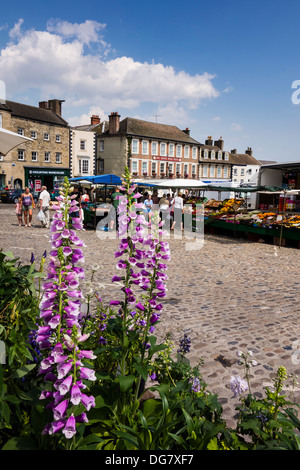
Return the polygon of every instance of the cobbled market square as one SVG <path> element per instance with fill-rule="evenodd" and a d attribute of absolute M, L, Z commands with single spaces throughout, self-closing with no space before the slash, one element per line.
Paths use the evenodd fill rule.
<path fill-rule="evenodd" d="M 271 244 L 248 241 L 210 234 L 205 235 L 203 248 L 198 251 L 188 251 L 185 247 L 185 237 L 176 240 L 171 233 L 170 239 L 171 259 L 168 264 L 167 297 L 163 299 L 163 313 L 156 334 L 162 341 L 168 332 L 176 347 L 185 332 L 191 339 L 191 350 L 187 356 L 193 365 L 203 360 L 200 370 L 211 392 L 218 395 L 224 410 L 224 416 L 230 425 L 235 421 L 237 401 L 230 388 L 231 375 L 242 375 L 243 371 L 238 363 L 237 352 L 251 350 L 257 363 L 251 370 L 252 393 L 258 397 L 262 397 L 264 387 L 270 386 L 278 367 L 283 365 L 296 381 L 300 373 L 299 356 L 299 296 L 300 282 L 298 274 L 300 251 L 294 248 L 276 247 Z M 41 226 L 34 213 L 31 227 L 18 226 L 12 204 L 0 204 L 0 215 L 1 221 L 0 244 L 3 251 L 12 251 L 22 264 L 29 264 L 32 252 L 38 261 L 49 246 L 49 230 Z M 84 250 L 86 278 L 95 264 L 101 267 L 95 272 L 94 283 L 104 302 L 118 295 L 119 289 L 110 281 L 116 273 L 114 253 L 118 246 L 119 240 L 100 239 L 94 230 L 83 230 L 80 235 L 85 244 Z M 283 392 L 291 395 L 295 402 L 300 403 L 299 386 L 288 386 Z"/>

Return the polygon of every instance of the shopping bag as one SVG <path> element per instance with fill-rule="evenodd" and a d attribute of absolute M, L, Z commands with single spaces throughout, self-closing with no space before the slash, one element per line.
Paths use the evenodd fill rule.
<path fill-rule="evenodd" d="M 37 219 L 42 222 L 46 221 L 45 220 L 45 215 L 43 211 L 41 210 L 40 210 L 37 215 Z"/>

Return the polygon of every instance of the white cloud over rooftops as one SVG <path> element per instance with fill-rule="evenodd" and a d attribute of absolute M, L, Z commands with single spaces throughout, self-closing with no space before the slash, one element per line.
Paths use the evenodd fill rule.
<path fill-rule="evenodd" d="M 153 103 L 161 109 L 178 111 L 178 115 L 182 115 L 182 109 L 195 109 L 205 100 L 218 98 L 219 93 L 212 83 L 214 76 L 208 73 L 192 75 L 184 71 L 176 71 L 173 66 L 156 63 L 140 62 L 131 57 L 109 57 L 113 47 L 104 40 L 106 24 L 91 20 L 87 20 L 81 23 L 72 23 L 60 20 L 49 20 L 44 31 L 32 29 L 24 30 L 24 21 L 20 18 L 9 32 L 10 42 L 1 50 L 0 61 L 1 79 L 5 81 L 8 95 L 24 93 L 31 89 L 38 90 L 41 99 L 57 98 L 66 100 L 64 109 L 76 116 L 78 107 L 85 103 L 86 109 L 96 106 L 108 112 L 117 107 L 132 109 L 139 107 L 144 103 Z"/>

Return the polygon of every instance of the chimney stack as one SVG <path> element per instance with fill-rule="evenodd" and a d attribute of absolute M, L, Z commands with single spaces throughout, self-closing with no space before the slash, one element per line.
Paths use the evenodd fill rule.
<path fill-rule="evenodd" d="M 219 149 L 223 151 L 224 147 L 224 141 L 221 136 L 219 140 L 214 142 L 214 145 L 218 147 Z"/>
<path fill-rule="evenodd" d="M 39 103 L 39 108 L 44 109 L 48 109 L 48 102 L 46 101 L 42 101 L 40 102 Z"/>
<path fill-rule="evenodd" d="M 97 115 L 92 115 L 91 118 L 91 125 L 100 124 L 100 117 Z"/>
<path fill-rule="evenodd" d="M 213 141 L 212 136 L 208 136 L 207 140 L 205 140 L 205 145 L 213 146 Z"/>
<path fill-rule="evenodd" d="M 48 109 L 55 113 L 56 114 L 60 116 L 61 116 L 62 112 L 62 108 L 61 104 L 66 100 L 51 99 L 53 100 L 48 100 Z"/>
<path fill-rule="evenodd" d="M 109 116 L 109 134 L 117 134 L 119 130 L 120 118 L 120 114 L 119 116 L 118 112 L 112 112 Z"/>
<path fill-rule="evenodd" d="M 252 156 L 253 152 L 252 153 L 252 148 L 248 147 L 246 151 L 245 152 L 247 155 Z"/>
<path fill-rule="evenodd" d="M 235 155 L 237 154 L 237 149 L 233 149 L 232 151 L 231 149 L 231 153 Z"/>
<path fill-rule="evenodd" d="M 187 128 L 184 130 L 182 131 L 189 136 L 190 136 L 190 130 L 191 129 Z"/>

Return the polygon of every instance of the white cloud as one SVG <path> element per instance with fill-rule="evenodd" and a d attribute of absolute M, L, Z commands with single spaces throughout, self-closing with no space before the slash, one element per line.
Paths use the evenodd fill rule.
<path fill-rule="evenodd" d="M 240 131 L 242 130 L 242 126 L 240 124 L 236 123 L 232 123 L 231 128 L 231 130 L 236 131 Z"/>
<path fill-rule="evenodd" d="M 216 122 L 221 120 L 221 117 L 219 116 L 217 116 L 211 119 L 214 121 L 216 121 Z"/>
<path fill-rule="evenodd" d="M 21 28 L 24 20 L 20 19 L 9 34 L 14 41 L 9 43 L 1 50 L 0 61 L 0 78 L 5 81 L 8 95 L 26 93 L 29 89 L 38 90 L 41 100 L 56 98 L 65 100 L 64 110 L 71 114 L 79 116 L 75 110 L 84 106 L 86 110 L 95 105 L 106 111 L 106 116 L 113 109 L 124 108 L 128 110 L 140 107 L 144 103 L 152 103 L 158 107 L 158 113 L 166 115 L 172 113 L 179 118 L 189 110 L 194 110 L 205 100 L 217 98 L 219 93 L 212 84 L 213 76 L 208 73 L 191 75 L 184 71 L 176 71 L 174 67 L 166 65 L 136 61 L 130 57 L 122 57 L 108 58 L 111 46 L 105 42 L 102 34 L 106 25 L 95 21 L 88 20 L 80 24 L 57 20 L 49 20 L 46 31 L 29 30 L 22 33 Z M 85 46 L 90 47 L 92 42 L 101 47 L 96 53 L 91 49 L 85 50 Z"/>
<path fill-rule="evenodd" d="M 12 39 L 18 39 L 20 38 L 22 33 L 21 32 L 21 27 L 24 22 L 24 21 L 21 17 L 16 24 L 14 26 L 9 32 L 9 37 Z"/>

